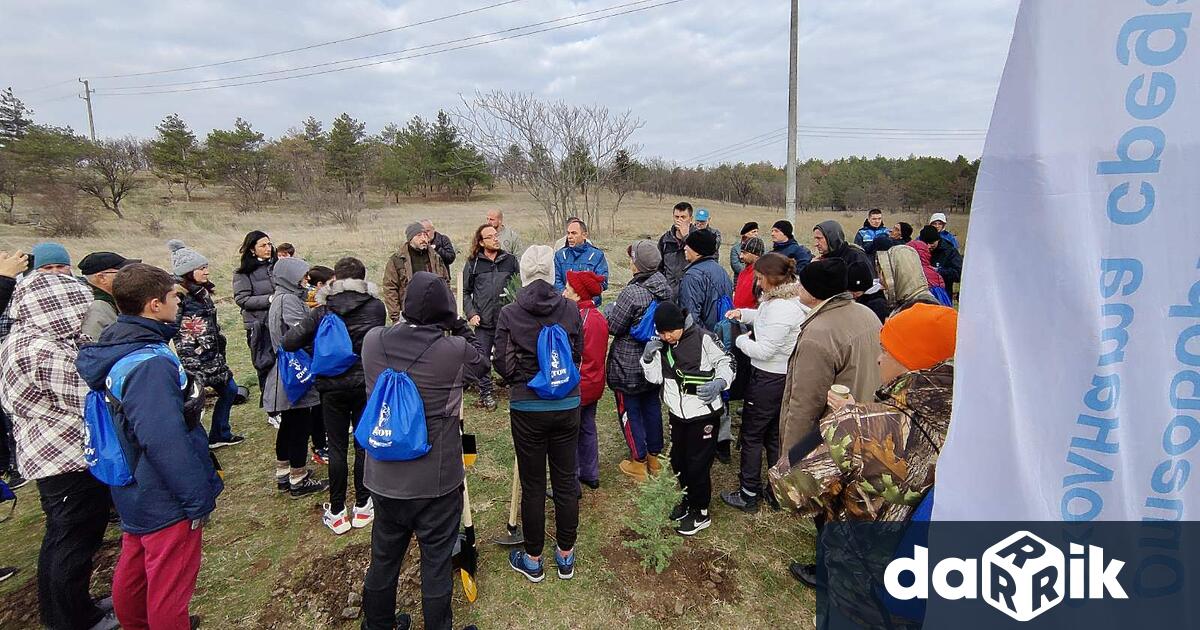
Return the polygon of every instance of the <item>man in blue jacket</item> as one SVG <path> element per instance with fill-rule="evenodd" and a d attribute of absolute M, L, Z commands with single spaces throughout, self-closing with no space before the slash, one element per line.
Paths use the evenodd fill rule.
<path fill-rule="evenodd" d="M 603 278 L 602 288 L 608 289 L 609 268 L 603 251 L 588 241 L 588 230 L 586 225 L 581 219 L 572 219 L 567 223 L 566 246 L 558 250 L 554 257 L 555 277 L 554 286 L 560 293 L 566 289 L 566 272 L 571 271 L 592 271 Z M 602 301 L 600 295 L 593 299 L 598 306 Z"/>
<path fill-rule="evenodd" d="M 120 314 L 117 322 L 106 329 L 98 343 L 81 348 L 77 361 L 79 372 L 93 390 L 106 390 L 133 478 L 129 485 L 111 487 L 112 499 L 120 516 L 123 531 L 121 555 L 113 579 L 114 610 L 124 628 L 190 628 L 188 608 L 200 567 L 202 530 L 223 487 L 208 449 L 207 434 L 199 419 L 203 406 L 203 392 L 165 345 L 175 336 L 176 313 L 180 302 L 173 277 L 164 270 L 141 263 L 123 268 L 114 279 L 114 296 Z M 130 355 L 134 355 L 114 371 L 114 366 Z"/>
<path fill-rule="evenodd" d="M 855 235 L 854 243 L 867 253 L 871 260 L 874 261 L 876 252 L 880 244 L 885 244 L 884 249 L 891 246 L 891 242 L 888 238 L 889 228 L 884 225 L 883 212 L 877 208 L 871 208 L 862 227 Z"/>
<path fill-rule="evenodd" d="M 797 242 L 794 236 L 794 227 L 788 220 L 780 220 L 775 222 L 771 230 L 772 246 L 772 251 L 796 260 L 796 272 L 799 273 L 813 258 L 811 251 Z"/>

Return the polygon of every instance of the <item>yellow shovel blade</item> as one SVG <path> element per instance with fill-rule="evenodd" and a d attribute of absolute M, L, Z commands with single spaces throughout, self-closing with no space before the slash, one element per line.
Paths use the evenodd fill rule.
<path fill-rule="evenodd" d="M 477 584 L 474 577 L 471 576 L 466 570 L 460 569 L 460 575 L 464 592 L 468 602 L 473 603 L 476 601 L 478 593 Z"/>

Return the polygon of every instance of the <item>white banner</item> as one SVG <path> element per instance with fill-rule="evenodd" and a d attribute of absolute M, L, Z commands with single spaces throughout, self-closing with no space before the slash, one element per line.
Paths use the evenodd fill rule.
<path fill-rule="evenodd" d="M 937 470 L 935 520 L 1193 520 L 1200 516 L 1200 479 L 1191 479 L 1200 444 L 1200 56 L 1198 3 L 1185 0 L 1023 0 L 985 146 L 970 225 L 959 328 L 953 422 Z"/>

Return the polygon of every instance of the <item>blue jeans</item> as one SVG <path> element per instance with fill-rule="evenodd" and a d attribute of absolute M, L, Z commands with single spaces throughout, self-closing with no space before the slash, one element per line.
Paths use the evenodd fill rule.
<path fill-rule="evenodd" d="M 217 388 L 218 399 L 214 407 L 209 435 L 209 442 L 212 443 L 227 440 L 233 438 L 230 422 L 230 414 L 238 392 L 238 387 L 232 376 L 230 376 L 223 389 Z"/>
<path fill-rule="evenodd" d="M 640 394 L 628 394 L 615 390 L 618 414 L 622 427 L 622 431 L 634 460 L 644 460 L 648 453 L 657 455 L 663 451 L 663 423 L 660 399 L 660 387 Z"/>

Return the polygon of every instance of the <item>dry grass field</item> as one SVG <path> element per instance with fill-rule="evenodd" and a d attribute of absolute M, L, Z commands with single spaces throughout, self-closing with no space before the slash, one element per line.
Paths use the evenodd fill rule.
<path fill-rule="evenodd" d="M 646 573 L 621 543 L 635 488 L 615 467 L 626 454 L 611 396 L 602 401 L 598 415 L 602 473 L 599 491 L 583 490 L 576 579 L 530 584 L 507 567 L 506 550 L 489 542 L 505 530 L 513 454 L 504 399 L 498 412 L 490 414 L 468 409 L 466 425 L 479 439 L 480 462 L 468 474 L 480 551 L 479 600 L 468 604 L 456 584 L 456 625 L 474 623 L 483 628 L 753 628 L 810 627 L 815 598 L 786 573 L 789 560 L 812 558 L 812 525 L 786 514 L 764 511 L 751 517 L 726 507 L 715 497 L 713 527 L 686 541 L 664 574 Z M 342 619 L 350 594 L 359 590 L 369 555 L 369 530 L 358 530 L 337 538 L 320 524 L 321 495 L 294 501 L 277 494 L 272 477 L 274 431 L 253 403 L 234 408 L 233 428 L 249 438 L 243 445 L 218 451 L 226 470 L 226 489 L 205 535 L 204 559 L 193 606 L 207 628 L 357 628 L 359 622 Z M 338 257 L 355 254 L 367 263 L 371 280 L 379 281 L 384 262 L 401 240 L 405 224 L 426 216 L 462 247 L 489 208 L 501 208 L 527 244 L 551 240 L 540 224 L 541 211 L 527 195 L 498 188 L 466 202 L 410 199 L 396 206 L 375 198 L 356 231 L 316 225 L 311 217 L 283 206 L 252 215 L 236 215 L 214 189 L 200 191 L 194 202 L 163 203 L 165 190 L 153 187 L 132 198 L 126 220 L 104 219 L 99 237 L 63 240 L 76 261 L 90 251 L 111 250 L 167 267 L 166 239 L 179 238 L 210 258 L 235 373 L 244 385 L 253 381 L 237 310 L 230 297 L 230 281 L 241 239 L 249 229 L 262 229 L 278 242 L 294 242 L 302 259 L 331 266 Z M 21 488 L 14 518 L 0 525 L 0 564 L 20 566 L 21 573 L 0 586 L 0 628 L 36 628 L 36 561 L 43 525 L 35 486 Z M 606 299 L 612 299 L 631 275 L 624 248 L 635 237 L 656 237 L 668 228 L 673 200 L 631 194 L 618 216 L 616 231 L 593 230 L 593 240 L 608 252 L 613 277 Z M 727 264 L 728 248 L 744 221 L 756 220 L 766 228 L 783 214 L 779 210 L 694 201 L 695 206 L 708 208 L 725 237 L 721 263 Z M 839 213 L 801 213 L 797 236 L 811 247 L 810 227 L 830 217 L 839 220 L 851 236 L 864 217 Z M 413 560 L 401 578 L 400 603 L 419 622 L 419 585 Z M 94 593 L 107 592 L 119 534 L 114 527 L 101 554 Z M 29 226 L 0 226 L 0 249 L 28 248 L 39 239 Z M 716 463 L 713 472 L 716 492 L 735 487 L 737 468 Z M 166 225 L 160 236 L 147 233 L 143 220 L 158 214 Z M 928 217 L 888 214 L 886 221 L 906 220 L 920 227 Z M 966 216 L 954 215 L 951 230 L 965 234 Z"/>

